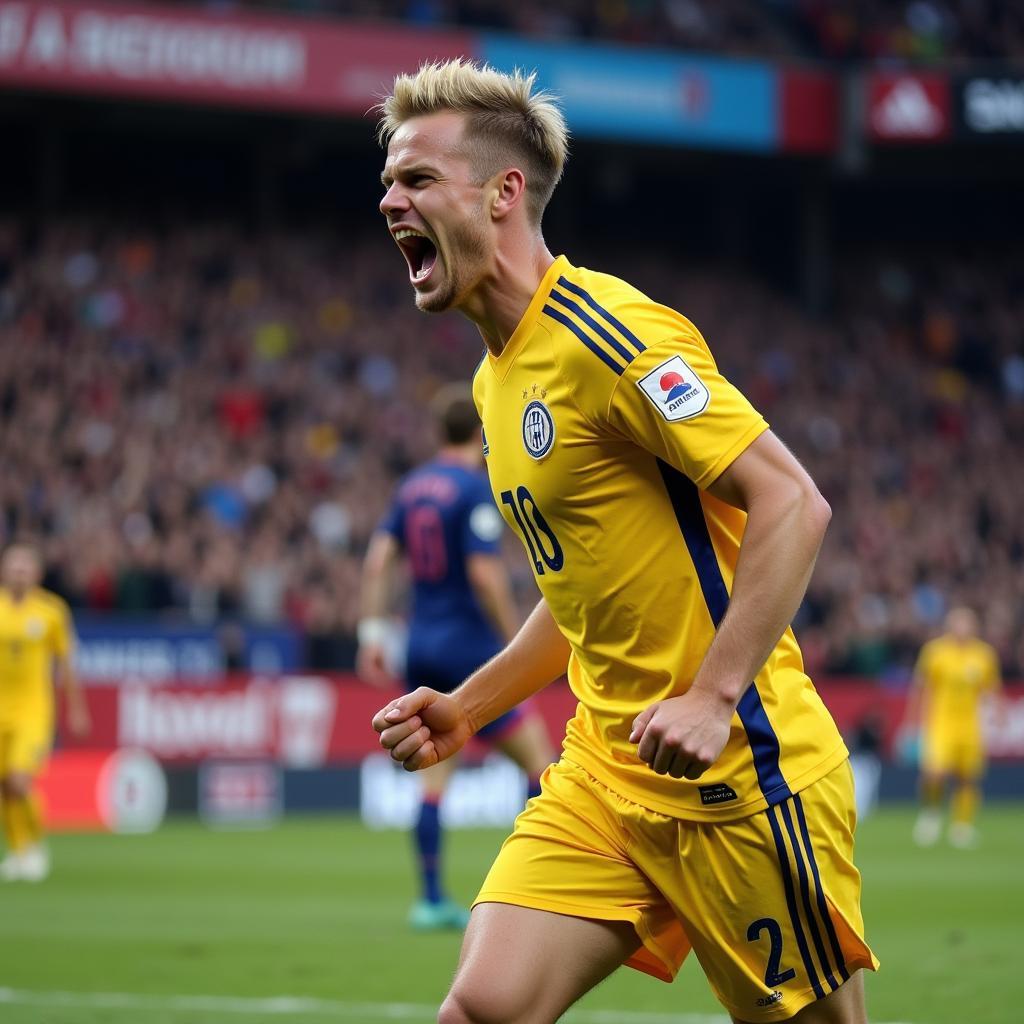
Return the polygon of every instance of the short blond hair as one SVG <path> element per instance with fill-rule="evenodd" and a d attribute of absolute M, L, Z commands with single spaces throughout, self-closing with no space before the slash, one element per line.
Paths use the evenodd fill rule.
<path fill-rule="evenodd" d="M 376 108 L 380 115 L 378 138 L 383 147 L 402 124 L 412 118 L 448 110 L 467 114 L 464 138 L 470 145 L 468 155 L 483 182 L 505 166 L 517 165 L 526 173 L 528 209 L 538 224 L 562 173 L 567 158 L 569 134 L 565 119 L 552 93 L 534 90 L 536 72 L 526 74 L 518 68 L 509 75 L 490 66 L 460 59 L 424 64 L 416 73 L 396 76 L 391 93 Z"/>

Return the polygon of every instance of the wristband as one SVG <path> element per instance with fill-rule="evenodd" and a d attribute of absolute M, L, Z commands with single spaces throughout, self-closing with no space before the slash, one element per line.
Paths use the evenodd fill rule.
<path fill-rule="evenodd" d="M 392 632 L 391 622 L 385 617 L 369 617 L 360 620 L 357 625 L 357 638 L 360 646 L 383 646 L 388 640 Z"/>

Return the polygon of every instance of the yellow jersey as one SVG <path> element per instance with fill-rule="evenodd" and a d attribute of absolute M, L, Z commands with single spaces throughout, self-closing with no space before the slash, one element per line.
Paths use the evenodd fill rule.
<path fill-rule="evenodd" d="M 984 696 L 997 690 L 1000 684 L 1000 672 L 997 654 L 991 646 L 979 639 L 972 639 L 961 643 L 948 636 L 941 636 L 925 644 L 920 653 L 915 671 L 923 687 L 924 697 L 923 727 L 929 732 L 940 733 L 951 732 L 981 739 L 981 704 Z"/>
<path fill-rule="evenodd" d="M 52 714 L 53 702 L 53 658 L 69 656 L 73 645 L 73 631 L 69 610 L 65 602 L 53 593 L 40 588 L 32 589 L 19 601 L 15 601 L 8 590 L 0 587 L 0 722 L 19 721 L 27 715 Z"/>
<path fill-rule="evenodd" d="M 709 771 L 696 782 L 656 775 L 628 739 L 635 716 L 653 703 L 687 691 L 726 611 L 746 516 L 705 490 L 768 425 L 718 369 L 700 333 L 687 319 L 614 277 L 574 267 L 561 256 L 552 265 L 500 357 L 485 356 L 474 377 L 474 395 L 481 414 L 486 461 L 497 505 L 526 548 L 540 589 L 571 650 L 567 679 L 579 703 L 564 740 L 563 756 L 624 797 L 653 810 L 683 819 L 722 820 L 753 814 L 820 779 L 848 756 L 839 732 L 805 672 L 794 634 L 788 629 L 740 701 L 725 750 Z"/>

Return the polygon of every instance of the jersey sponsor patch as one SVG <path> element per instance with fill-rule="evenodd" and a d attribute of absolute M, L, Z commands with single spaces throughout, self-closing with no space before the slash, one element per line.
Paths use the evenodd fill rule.
<path fill-rule="evenodd" d="M 705 806 L 715 805 L 738 799 L 737 794 L 732 787 L 723 783 L 711 785 L 703 786 L 698 787 L 701 799 L 701 803 Z"/>
<path fill-rule="evenodd" d="M 498 510 L 491 504 L 481 503 L 474 507 L 470 514 L 469 521 L 470 529 L 479 540 L 490 543 L 496 541 L 501 535 L 504 523 Z"/>
<path fill-rule="evenodd" d="M 662 363 L 637 382 L 638 386 L 667 421 L 673 422 L 696 417 L 708 407 L 710 395 L 706 387 L 697 375 L 680 356 L 675 355 Z"/>
<path fill-rule="evenodd" d="M 551 414 L 544 402 L 534 399 L 525 407 L 522 420 L 522 436 L 525 449 L 530 456 L 538 461 L 542 459 L 550 452 L 555 436 L 555 425 Z"/>

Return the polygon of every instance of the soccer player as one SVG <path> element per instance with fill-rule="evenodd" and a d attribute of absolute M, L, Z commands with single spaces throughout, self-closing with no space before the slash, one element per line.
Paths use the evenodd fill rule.
<path fill-rule="evenodd" d="M 486 465 L 498 506 L 527 549 L 543 597 L 512 642 L 450 695 L 425 686 L 390 702 L 373 717 L 382 746 L 409 770 L 427 768 L 451 756 L 478 729 L 565 672 L 580 705 L 566 732 L 561 760 L 542 776 L 542 792 L 517 819 L 474 904 L 456 977 L 440 1012 L 441 1024 L 548 1024 L 622 963 L 670 981 L 692 947 L 717 996 L 737 1021 L 865 1022 L 861 969 L 878 966 L 862 935 L 859 875 L 852 862 L 854 803 L 847 749 L 807 675 L 789 624 L 802 598 L 831 512 L 809 477 L 743 396 L 722 376 L 695 325 L 623 281 L 556 258 L 546 248 L 540 222 L 567 157 L 567 128 L 551 97 L 533 90 L 533 77 L 453 61 L 398 78 L 382 107 L 381 139 L 388 144 L 380 208 L 406 260 L 417 307 L 424 311 L 458 310 L 478 326 L 487 349 L 473 383 L 489 449 Z M 646 197 L 653 230 L 677 234 L 672 193 Z"/>
<path fill-rule="evenodd" d="M 43 765 L 52 744 L 54 724 L 53 674 L 63 685 L 68 703 L 68 725 L 75 735 L 85 735 L 89 729 L 88 711 L 72 663 L 74 637 L 69 611 L 63 600 L 40 587 L 41 560 L 33 547 L 18 543 L 8 546 L 0 562 L 0 760 L 0 805 L 8 852 L 0 867 L 0 878 L 7 880 L 42 881 L 50 871 L 49 855 L 45 845 L 39 803 L 33 791 L 34 780 Z"/>
<path fill-rule="evenodd" d="M 1000 686 L 1000 668 L 996 651 L 978 637 L 978 619 L 971 608 L 955 607 L 947 615 L 944 634 L 923 645 L 917 662 L 905 720 L 905 730 L 921 730 L 921 812 L 914 826 L 914 840 L 921 846 L 933 845 L 941 835 L 943 821 L 942 806 L 947 787 L 953 782 L 951 821 L 948 836 L 951 845 L 968 848 L 977 842 L 975 821 L 981 798 L 980 784 L 985 764 L 985 744 L 982 725 L 985 703 L 993 699 Z"/>
<path fill-rule="evenodd" d="M 393 574 L 401 555 L 407 558 L 413 580 L 413 600 L 404 675 L 411 685 L 424 684 L 446 693 L 499 651 L 517 633 L 518 621 L 499 547 L 504 524 L 494 504 L 482 466 L 481 424 L 468 385 L 453 384 L 441 389 L 433 404 L 443 444 L 436 458 L 408 475 L 400 484 L 388 514 L 370 542 L 364 568 L 357 668 L 364 679 L 375 685 L 391 684 L 387 644 L 390 625 L 385 617 Z M 422 797 L 415 833 L 423 897 L 411 908 L 409 921 L 417 931 L 465 927 L 469 917 L 465 908 L 446 897 L 442 888 L 440 803 L 457 761 L 453 757 L 422 771 Z M 483 727 L 478 734 L 516 762 L 527 774 L 529 798 L 540 793 L 539 775 L 554 760 L 544 723 L 536 711 L 514 708 Z"/>

